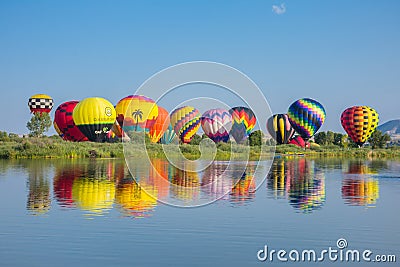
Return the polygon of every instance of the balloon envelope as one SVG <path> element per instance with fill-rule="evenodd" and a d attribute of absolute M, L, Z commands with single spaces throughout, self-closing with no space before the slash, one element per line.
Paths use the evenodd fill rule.
<path fill-rule="evenodd" d="M 57 133 L 60 137 L 63 137 L 63 134 L 59 128 L 55 121 L 53 121 L 53 125 Z"/>
<path fill-rule="evenodd" d="M 230 135 L 234 138 L 237 143 L 239 143 L 247 139 L 247 138 L 250 134 L 256 123 L 256 118 L 252 110 L 246 107 L 235 107 L 229 110 L 229 112 L 232 117 L 232 127 L 230 133 Z"/>
<path fill-rule="evenodd" d="M 232 117 L 228 111 L 224 109 L 212 109 L 203 113 L 201 120 L 201 125 L 204 132 L 207 136 L 215 142 L 227 142 L 229 139 L 229 132 L 232 127 Z"/>
<path fill-rule="evenodd" d="M 323 124 L 325 119 L 326 114 L 325 110 L 321 104 L 315 100 L 308 98 L 304 98 L 296 101 L 289 107 L 287 115 L 292 126 L 298 134 L 300 134 L 303 139 L 307 140 L 313 136 Z"/>
<path fill-rule="evenodd" d="M 288 144 L 292 144 L 298 146 L 302 148 L 308 148 L 310 147 L 310 143 L 306 142 L 301 136 L 297 136 L 293 138 L 288 142 Z"/>
<path fill-rule="evenodd" d="M 198 130 L 200 126 L 201 120 L 199 111 L 193 107 L 189 106 L 185 106 L 174 110 L 171 114 L 170 119 L 175 132 L 178 136 L 181 141 L 185 143 L 189 143 Z"/>
<path fill-rule="evenodd" d="M 276 114 L 274 115 L 268 119 L 267 124 L 267 129 L 270 134 L 275 141 L 279 144 L 287 144 L 294 134 L 295 132 L 289 121 L 287 114 Z"/>
<path fill-rule="evenodd" d="M 354 106 L 346 109 L 341 115 L 341 123 L 344 129 L 349 136 L 357 145 L 361 146 L 367 141 L 378 125 L 379 121 L 379 116 L 377 112 L 373 108 L 366 106 Z"/>
<path fill-rule="evenodd" d="M 62 133 L 62 139 L 70 141 L 85 141 L 89 140 L 85 136 L 74 123 L 72 114 L 75 107 L 80 101 L 68 101 L 58 106 L 55 112 L 54 123 Z"/>
<path fill-rule="evenodd" d="M 120 100 L 117 104 L 115 108 L 117 115 L 117 121 L 122 127 L 123 131 L 148 132 L 155 122 L 158 115 L 158 107 L 153 100 L 147 97 L 139 95 L 130 95 Z"/>
<path fill-rule="evenodd" d="M 105 140 L 116 119 L 116 115 L 115 110 L 112 104 L 107 100 L 103 98 L 95 97 L 87 98 L 78 103 L 75 107 L 73 111 L 73 120 L 81 132 L 91 141 L 97 142 L 101 142 Z"/>
<path fill-rule="evenodd" d="M 168 127 L 162 136 L 160 140 L 161 143 L 164 144 L 169 144 L 173 142 L 174 142 L 174 138 L 175 140 L 177 135 L 170 123 Z M 177 141 L 177 140 L 175 141 L 176 143 Z"/>
<path fill-rule="evenodd" d="M 39 112 L 40 113 L 44 112 L 45 113 L 49 113 L 51 110 L 53 106 L 53 99 L 49 96 L 45 94 L 37 94 L 30 97 L 28 102 L 28 106 L 30 109 L 31 113 L 35 113 Z"/>
<path fill-rule="evenodd" d="M 161 107 L 158 107 L 158 115 L 154 123 L 150 129 L 149 132 L 150 139 L 153 143 L 157 143 L 168 128 L 170 124 L 170 117 L 168 111 Z"/>

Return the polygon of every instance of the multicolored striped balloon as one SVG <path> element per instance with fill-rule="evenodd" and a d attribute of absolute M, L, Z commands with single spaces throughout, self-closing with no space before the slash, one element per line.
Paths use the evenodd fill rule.
<path fill-rule="evenodd" d="M 320 103 L 315 100 L 308 98 L 304 98 L 296 101 L 289 107 L 288 112 L 288 116 L 290 123 L 297 133 L 306 141 L 314 135 L 322 125 L 324 122 L 326 114 L 324 107 Z"/>
<path fill-rule="evenodd" d="M 378 125 L 379 121 L 379 116 L 377 112 L 373 108 L 366 106 L 354 106 L 346 109 L 341 115 L 341 123 L 346 132 L 353 141 L 359 146 L 361 146 L 367 141 Z"/>
<path fill-rule="evenodd" d="M 256 119 L 255 115 L 252 110 L 246 107 L 234 107 L 229 110 L 229 112 L 232 117 L 232 128 L 230 132 L 230 135 L 234 138 L 237 143 L 240 143 L 247 139 L 247 138 L 250 134 L 256 123 Z"/>
<path fill-rule="evenodd" d="M 279 144 L 287 144 L 292 136 L 293 136 L 295 132 L 289 121 L 287 114 L 276 114 L 274 115 L 268 119 L 267 124 L 267 129 L 270 134 L 275 141 Z"/>
<path fill-rule="evenodd" d="M 232 127 L 232 117 L 228 111 L 224 109 L 212 109 L 203 113 L 201 120 L 201 125 L 204 132 L 209 138 L 215 142 L 227 142 L 229 139 L 229 132 Z"/>
<path fill-rule="evenodd" d="M 185 106 L 174 110 L 171 114 L 170 118 L 171 124 L 173 127 L 175 132 L 178 136 L 181 141 L 185 143 L 189 143 L 198 130 L 200 126 L 201 120 L 199 111 L 193 107 L 189 106 Z"/>

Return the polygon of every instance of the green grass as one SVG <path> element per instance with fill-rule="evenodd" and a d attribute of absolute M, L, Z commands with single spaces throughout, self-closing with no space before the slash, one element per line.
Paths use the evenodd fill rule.
<path fill-rule="evenodd" d="M 400 147 L 393 147 L 381 149 L 361 148 L 342 148 L 338 146 L 333 145 L 314 147 L 305 150 L 300 148 L 293 145 L 280 145 L 276 147 L 276 154 L 303 154 L 309 157 L 331 157 L 354 158 L 400 158 Z"/>
<path fill-rule="evenodd" d="M 88 158 L 92 157 L 99 158 L 124 158 L 124 145 L 121 143 L 101 143 L 85 142 L 77 143 L 64 141 L 60 138 L 55 136 L 38 138 L 21 138 L 15 137 L 0 141 L 0 158 L 4 159 L 21 158 Z M 207 159 L 228 160 L 246 160 L 248 156 L 250 160 L 254 160 L 270 158 L 274 151 L 274 147 L 264 146 L 262 151 L 260 147 L 249 147 L 241 145 L 225 143 L 220 143 L 216 145 L 217 150 L 215 155 L 215 144 L 204 144 L 200 151 L 200 146 L 184 144 L 179 146 L 180 152 L 176 146 L 171 145 L 163 146 L 159 144 L 146 144 L 146 151 L 141 144 L 133 143 L 125 146 L 125 154 L 130 157 L 142 157 L 148 155 L 153 158 L 165 158 L 164 148 L 169 151 L 169 156 L 179 156 L 181 152 L 187 159 L 194 160 L 201 158 Z M 337 146 L 327 146 L 315 147 L 305 150 L 293 145 L 281 145 L 276 147 L 276 155 L 294 155 L 303 154 L 309 157 L 333 157 L 356 158 L 400 158 L 400 147 L 373 150 L 369 148 L 356 148 L 344 149 Z"/>

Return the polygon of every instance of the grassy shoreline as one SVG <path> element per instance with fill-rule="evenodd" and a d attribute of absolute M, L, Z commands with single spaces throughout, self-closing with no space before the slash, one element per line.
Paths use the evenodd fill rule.
<path fill-rule="evenodd" d="M 57 137 L 30 138 L 16 138 L 4 141 L 0 141 L 0 159 L 47 158 L 124 158 L 124 146 L 122 143 L 101 143 L 85 142 L 81 143 L 67 142 Z M 393 147 L 384 149 L 358 148 L 354 148 L 344 149 L 337 146 L 323 146 L 305 150 L 292 145 L 281 145 L 276 147 L 275 156 L 293 156 L 322 157 L 361 158 L 377 158 L 400 159 L 400 147 Z M 274 147 L 265 146 L 261 152 L 260 147 L 249 147 L 235 144 L 231 144 L 218 144 L 215 159 L 220 160 L 246 160 L 249 153 L 250 160 L 254 160 L 270 158 L 274 151 Z M 214 158 L 213 147 L 205 147 L 201 154 L 198 146 L 190 145 L 180 145 L 180 151 L 175 146 L 165 146 L 165 149 L 172 151 L 168 155 L 179 155 L 181 153 L 187 158 L 193 160 L 200 158 L 200 156 L 207 159 Z M 156 158 L 165 158 L 163 146 L 159 144 L 146 144 L 149 157 Z M 144 156 L 146 152 L 140 144 L 129 144 L 129 149 L 125 150 L 126 154 L 130 157 L 140 157 Z"/>

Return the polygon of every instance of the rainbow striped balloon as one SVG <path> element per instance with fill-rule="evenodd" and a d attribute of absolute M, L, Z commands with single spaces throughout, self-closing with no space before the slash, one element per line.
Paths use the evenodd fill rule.
<path fill-rule="evenodd" d="M 200 126 L 201 122 L 201 117 L 199 111 L 193 107 L 189 106 L 185 106 L 174 110 L 171 114 L 170 119 L 171 124 L 173 127 L 175 132 L 179 137 L 180 140 L 185 143 L 189 143 L 198 130 Z"/>
<path fill-rule="evenodd" d="M 315 100 L 308 98 L 304 98 L 296 101 L 289 107 L 288 112 L 288 116 L 290 123 L 297 133 L 300 134 L 303 139 L 307 140 L 313 136 L 323 124 L 325 119 L 326 113 L 324 107 L 320 103 Z"/>
<path fill-rule="evenodd" d="M 246 107 L 234 107 L 229 110 L 229 112 L 232 117 L 232 128 L 230 132 L 230 135 L 234 138 L 237 143 L 240 143 L 246 140 L 255 126 L 256 122 L 256 118 L 255 115 L 252 110 Z"/>

